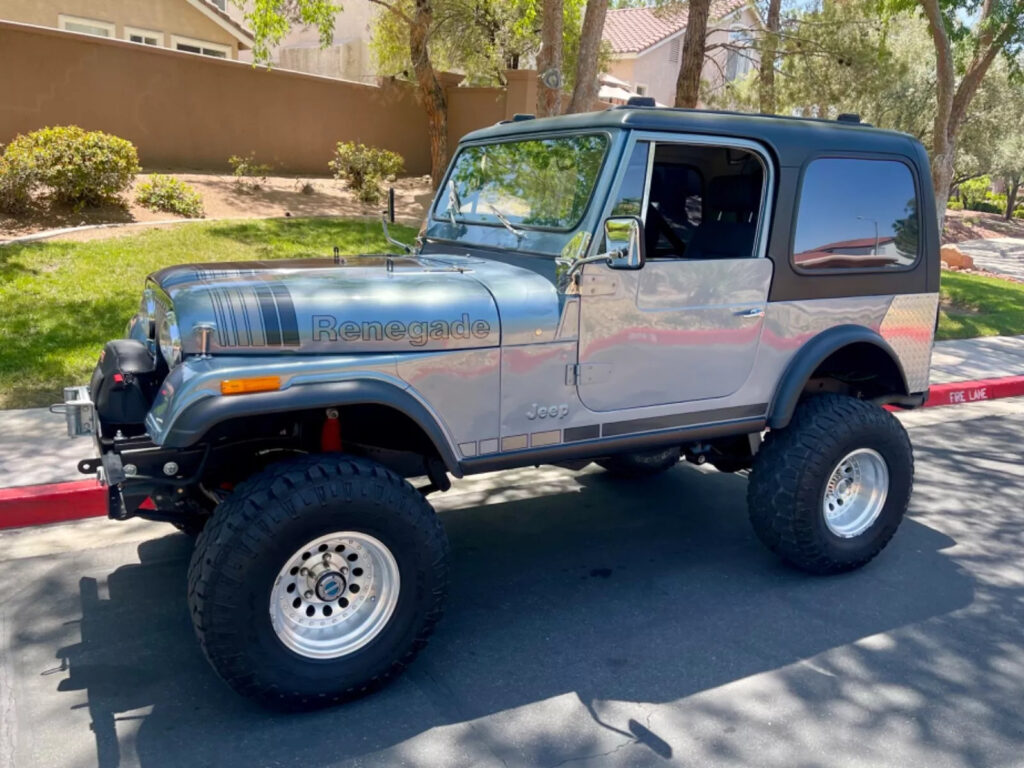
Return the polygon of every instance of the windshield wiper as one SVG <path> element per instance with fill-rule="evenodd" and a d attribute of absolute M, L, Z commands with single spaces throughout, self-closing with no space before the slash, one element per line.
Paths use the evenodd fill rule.
<path fill-rule="evenodd" d="M 521 241 L 525 235 L 524 231 L 516 228 L 500 210 L 490 203 L 484 203 L 494 214 L 507 230 L 513 234 L 517 239 L 517 241 Z"/>
<path fill-rule="evenodd" d="M 453 227 L 457 225 L 455 214 L 456 210 L 461 212 L 461 202 L 453 180 L 449 179 L 447 184 L 448 192 L 448 213 L 450 222 Z"/>

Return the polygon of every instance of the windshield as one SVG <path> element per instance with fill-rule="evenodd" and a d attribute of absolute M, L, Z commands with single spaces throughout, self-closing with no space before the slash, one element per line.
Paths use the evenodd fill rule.
<path fill-rule="evenodd" d="M 449 193 L 439 195 L 435 215 L 442 220 L 452 219 L 461 223 L 478 223 L 509 227 L 571 229 L 579 223 L 590 199 L 607 149 L 608 137 L 604 135 L 574 135 L 463 147 L 457 157 L 449 179 Z"/>

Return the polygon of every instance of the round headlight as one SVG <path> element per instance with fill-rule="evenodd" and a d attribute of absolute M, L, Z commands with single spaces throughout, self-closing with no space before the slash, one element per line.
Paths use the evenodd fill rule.
<path fill-rule="evenodd" d="M 182 353 L 180 336 L 174 311 L 167 311 L 160 322 L 158 330 L 158 342 L 161 354 L 169 368 L 173 368 L 180 362 Z"/>

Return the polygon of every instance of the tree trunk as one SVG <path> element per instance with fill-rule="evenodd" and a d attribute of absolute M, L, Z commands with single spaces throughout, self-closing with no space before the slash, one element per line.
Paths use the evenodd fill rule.
<path fill-rule="evenodd" d="M 707 27 L 711 0 L 691 0 L 688 4 L 688 16 L 684 39 L 681 65 L 676 85 L 675 107 L 693 108 L 697 106 L 700 89 L 700 85 L 705 53 Z"/>
<path fill-rule="evenodd" d="M 567 113 L 585 112 L 592 110 L 598 94 L 597 70 L 603 31 L 609 0 L 588 0 L 581 31 L 574 89 Z"/>
<path fill-rule="evenodd" d="M 1007 206 L 1006 206 L 1004 218 L 1008 221 L 1012 220 L 1014 211 L 1016 204 L 1018 192 L 1021 181 L 1021 176 L 1009 176 L 1005 179 L 1006 183 Z"/>
<path fill-rule="evenodd" d="M 766 21 L 765 36 L 760 58 L 759 81 L 759 109 L 762 114 L 775 114 L 777 110 L 777 102 L 775 90 L 775 68 L 779 41 L 781 6 L 781 0 L 769 0 Z"/>
<path fill-rule="evenodd" d="M 430 58 L 428 44 L 433 18 L 433 13 L 430 0 L 416 0 L 409 30 L 410 53 L 423 107 L 427 116 L 431 155 L 431 182 L 435 189 L 439 186 L 448 161 L 447 113 L 447 101 L 444 89 L 436 74 Z"/>
<path fill-rule="evenodd" d="M 952 48 L 940 5 L 940 0 L 919 0 L 928 23 L 936 54 L 936 85 L 937 107 L 933 133 L 932 164 L 932 179 L 940 231 L 943 225 L 953 171 L 958 136 L 969 106 L 992 62 L 1018 28 L 1014 21 L 1007 22 L 1000 28 L 991 22 L 995 0 L 982 0 L 979 18 L 975 25 L 979 30 L 974 54 L 958 86 L 956 82 Z"/>
<path fill-rule="evenodd" d="M 561 110 L 561 81 L 563 26 L 563 0 L 543 0 L 541 48 L 537 56 L 538 84 L 536 113 L 538 117 L 557 115 Z M 557 73 L 558 87 L 552 88 L 545 84 L 543 76 L 548 72 Z"/>

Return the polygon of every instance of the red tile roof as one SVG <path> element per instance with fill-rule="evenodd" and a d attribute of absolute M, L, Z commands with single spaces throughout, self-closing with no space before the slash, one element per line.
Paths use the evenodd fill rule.
<path fill-rule="evenodd" d="M 614 54 L 637 53 L 645 50 L 685 29 L 688 16 L 687 7 L 671 13 L 668 8 L 660 9 L 649 7 L 637 7 L 633 8 L 608 9 L 602 37 L 609 42 Z M 720 19 L 746 5 L 749 0 L 716 0 L 712 4 L 710 15 L 711 20 Z"/>

